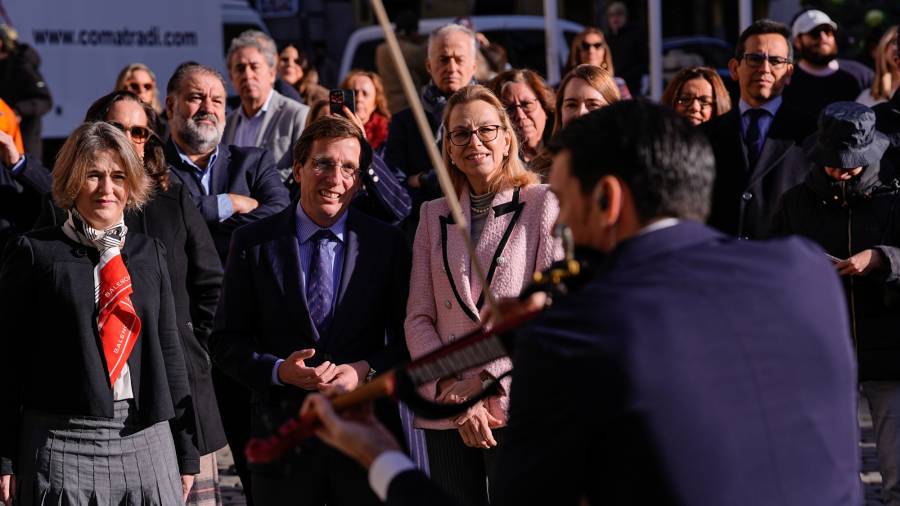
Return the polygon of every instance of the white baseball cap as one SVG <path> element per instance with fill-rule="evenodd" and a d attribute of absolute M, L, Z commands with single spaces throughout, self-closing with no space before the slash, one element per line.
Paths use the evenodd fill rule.
<path fill-rule="evenodd" d="M 830 25 L 833 29 L 837 30 L 837 25 L 828 15 L 821 11 L 813 9 L 804 12 L 797 17 L 792 26 L 792 36 L 795 37 L 809 32 L 822 25 Z"/>

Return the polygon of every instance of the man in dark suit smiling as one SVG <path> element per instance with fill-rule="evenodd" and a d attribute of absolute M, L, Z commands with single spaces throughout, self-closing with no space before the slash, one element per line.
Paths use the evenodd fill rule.
<path fill-rule="evenodd" d="M 229 374 L 251 388 L 253 432 L 266 436 L 282 418 L 295 416 L 300 403 L 309 391 L 349 391 L 406 357 L 403 323 L 407 296 L 410 257 L 400 230 L 348 207 L 360 185 L 360 167 L 367 167 L 373 155 L 360 130 L 345 118 L 327 117 L 308 126 L 294 148 L 293 176 L 300 184 L 300 200 L 278 214 L 238 229 L 234 234 L 211 346 L 215 362 Z M 258 506 L 281 504 L 322 505 L 361 505 L 380 504 L 365 482 L 365 473 L 348 458 L 313 440 L 301 455 L 289 460 L 289 468 L 275 475 L 258 470 L 252 474 L 254 504 Z M 399 413 L 386 407 L 381 417 L 399 431 Z"/>

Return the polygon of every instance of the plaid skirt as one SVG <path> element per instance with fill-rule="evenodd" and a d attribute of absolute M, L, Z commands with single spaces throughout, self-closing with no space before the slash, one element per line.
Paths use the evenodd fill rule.
<path fill-rule="evenodd" d="M 174 445 L 168 422 L 161 422 L 145 428 L 140 422 L 133 401 L 115 401 L 113 418 L 70 416 L 25 410 L 23 416 L 20 467 L 17 476 L 17 505 L 83 505 L 92 506 L 121 505 L 183 505 L 181 483 Z"/>

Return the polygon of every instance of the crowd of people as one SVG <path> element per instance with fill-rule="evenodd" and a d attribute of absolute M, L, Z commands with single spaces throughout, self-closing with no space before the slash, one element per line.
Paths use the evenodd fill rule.
<path fill-rule="evenodd" d="M 871 405 L 885 504 L 900 506 L 900 174 L 900 55 L 896 26 L 887 31 L 875 51 L 876 70 L 837 57 L 836 23 L 818 9 L 801 12 L 790 25 L 759 19 L 741 33 L 726 77 L 707 67 L 683 68 L 670 80 L 659 105 L 631 95 L 637 61 L 618 62 L 610 39 L 637 44 L 625 21 L 627 13 L 618 1 L 609 7 L 611 35 L 591 26 L 574 38 L 564 78 L 551 84 L 531 68 L 498 68 L 479 80 L 479 60 L 499 61 L 501 51 L 462 23 L 432 31 L 423 48 L 412 20 L 397 20 L 403 56 L 424 61 L 419 101 L 432 131 L 424 140 L 384 47 L 375 52 L 380 72 L 353 70 L 340 83 L 356 100 L 337 109 L 302 51 L 252 29 L 232 39 L 226 57 L 227 77 L 203 62 L 185 61 L 172 73 L 162 98 L 154 71 L 138 62 L 121 69 L 112 91 L 93 102 L 51 166 L 45 167 L 30 131 L 51 102 L 34 58 L 7 36 L 0 37 L 0 221 L 0 382 L 5 386 L 0 416 L 0 501 L 6 504 L 221 504 L 216 451 L 230 444 L 248 504 L 366 505 L 371 504 L 532 504 L 859 504 L 857 395 Z M 462 404 L 496 381 L 500 390 L 445 420 L 416 417 L 383 399 L 349 419 L 333 411 L 328 400 L 505 316 L 536 307 L 544 313 L 522 331 L 514 355 L 421 385 L 420 396 L 441 404 Z M 516 300 L 537 273 L 565 257 L 554 224 L 567 224 L 589 275 L 583 286 L 550 305 L 542 293 Z M 251 437 L 267 436 L 302 409 L 322 421 L 318 433 L 272 466 L 249 466 L 242 451 Z M 457 225 L 427 152 L 430 142 L 438 146 L 467 226 Z M 241 101 L 227 112 L 226 77 Z M 30 72 L 9 78 L 13 59 Z M 739 90 L 730 97 L 724 78 Z"/>

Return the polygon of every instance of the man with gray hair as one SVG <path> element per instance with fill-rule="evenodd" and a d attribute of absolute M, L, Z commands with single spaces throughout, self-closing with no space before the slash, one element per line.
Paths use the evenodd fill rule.
<path fill-rule="evenodd" d="M 247 30 L 232 40 L 226 60 L 231 81 L 241 100 L 241 104 L 228 117 L 224 137 L 225 143 L 245 147 L 260 147 L 270 151 L 275 161 L 275 166 L 283 182 L 291 176 L 292 148 L 304 128 L 309 108 L 275 91 L 277 51 L 274 41 L 265 33 L 255 30 Z"/>
<path fill-rule="evenodd" d="M 440 127 L 445 106 L 450 95 L 473 82 L 476 65 L 477 42 L 472 31 L 458 24 L 449 24 L 435 30 L 429 37 L 426 68 L 432 80 L 422 89 L 421 100 L 434 136 L 434 141 L 440 144 L 442 135 Z M 440 196 L 436 178 L 426 150 L 410 109 L 404 109 L 392 117 L 384 159 L 390 167 L 405 173 L 413 202 L 413 212 L 417 213 L 420 203 Z"/>

